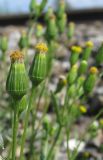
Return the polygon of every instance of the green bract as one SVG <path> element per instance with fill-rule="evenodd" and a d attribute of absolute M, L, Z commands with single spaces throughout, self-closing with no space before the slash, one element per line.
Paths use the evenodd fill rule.
<path fill-rule="evenodd" d="M 67 78 L 68 82 L 70 85 L 74 83 L 77 77 L 78 73 L 78 67 L 75 63 L 75 65 L 73 65 L 68 74 Z"/>
<path fill-rule="evenodd" d="M 32 84 L 36 86 L 37 85 L 41 83 L 45 78 L 47 74 L 47 60 L 46 51 L 48 50 L 46 45 L 41 43 L 36 46 L 37 51 L 34 57 L 31 67 L 30 66 L 29 76 L 32 82 Z"/>
<path fill-rule="evenodd" d="M 56 16 L 52 15 L 49 20 L 47 24 L 46 35 L 47 42 L 48 41 L 56 39 L 58 31 L 57 32 L 56 20 L 55 22 L 55 17 Z"/>
<path fill-rule="evenodd" d="M 80 66 L 78 71 L 79 75 L 84 74 L 85 74 L 85 73 L 87 69 L 88 65 L 87 61 L 83 60 L 80 62 Z"/>
<path fill-rule="evenodd" d="M 79 55 L 82 51 L 82 48 L 79 46 L 72 46 L 71 50 L 71 54 L 70 59 L 71 66 L 77 63 L 79 56 Z"/>
<path fill-rule="evenodd" d="M 84 50 L 83 51 L 83 55 L 82 59 L 84 60 L 88 60 L 92 51 L 93 45 L 94 44 L 90 41 L 89 41 L 85 43 L 87 44 L 86 45 Z"/>
<path fill-rule="evenodd" d="M 57 19 L 57 23 L 59 30 L 60 33 L 63 33 L 65 30 L 67 22 L 67 17 L 65 13 L 61 16 L 62 17 Z"/>
<path fill-rule="evenodd" d="M 90 93 L 93 89 L 95 85 L 97 78 L 97 73 L 98 71 L 96 67 L 91 67 L 90 69 L 90 73 L 84 83 L 84 91 L 86 94 Z"/>
<path fill-rule="evenodd" d="M 23 32 L 23 35 L 22 33 L 19 43 L 20 50 L 21 49 L 28 47 L 28 42 L 29 44 L 28 39 L 28 38 L 25 32 Z"/>
<path fill-rule="evenodd" d="M 73 36 L 75 31 L 75 24 L 72 22 L 70 22 L 68 26 L 67 34 L 68 38 L 68 39 L 72 39 Z"/>
<path fill-rule="evenodd" d="M 28 77 L 26 72 L 25 67 L 23 60 L 23 56 L 22 55 L 19 51 L 16 51 L 12 53 L 11 58 L 11 65 L 7 79 L 6 86 L 6 88 L 8 92 L 13 98 L 18 100 L 19 99 L 23 97 L 26 93 L 28 89 Z"/>

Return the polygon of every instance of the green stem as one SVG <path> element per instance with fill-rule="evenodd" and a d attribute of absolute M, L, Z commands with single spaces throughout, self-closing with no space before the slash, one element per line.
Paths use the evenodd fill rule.
<path fill-rule="evenodd" d="M 68 127 L 66 131 L 67 143 L 67 152 L 68 160 L 70 160 L 70 154 L 69 143 L 70 133 L 70 129 L 68 132 Z"/>
<path fill-rule="evenodd" d="M 16 102 L 16 104 L 14 108 L 14 113 L 13 126 L 13 138 L 12 151 L 12 160 L 15 160 L 16 158 L 16 152 L 17 140 L 17 136 L 18 122 L 18 102 Z"/>
<path fill-rule="evenodd" d="M 57 132 L 55 139 L 52 144 L 47 156 L 46 160 L 50 160 L 53 152 L 56 144 L 59 138 L 61 132 L 62 126 L 60 125 Z"/>
<path fill-rule="evenodd" d="M 2 51 L 2 58 L 1 58 L 4 63 L 5 60 L 5 52 Z"/>
<path fill-rule="evenodd" d="M 31 110 L 33 97 L 34 95 L 35 87 L 32 87 L 31 94 L 28 106 L 27 111 L 25 116 L 25 120 L 24 123 L 25 121 L 24 128 L 24 129 L 21 141 L 21 146 L 20 155 L 20 159 L 18 160 L 22 160 L 24 147 L 25 143 L 26 135 L 28 123 L 30 111 Z"/>
<path fill-rule="evenodd" d="M 30 155 L 33 155 L 34 157 L 34 152 L 35 154 L 33 147 L 33 142 L 35 141 L 36 135 L 38 131 L 39 127 L 41 124 L 47 111 L 48 107 L 45 107 L 42 118 L 41 118 L 37 127 L 35 128 L 34 129 L 36 117 L 36 113 L 39 106 L 40 100 L 42 96 L 45 89 L 45 83 L 44 83 L 41 91 L 38 99 L 37 106 L 36 106 L 34 114 L 32 112 L 32 134 L 30 146 Z"/>

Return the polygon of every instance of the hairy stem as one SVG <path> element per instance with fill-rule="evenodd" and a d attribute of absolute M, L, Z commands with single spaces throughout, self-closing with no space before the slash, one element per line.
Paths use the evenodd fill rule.
<path fill-rule="evenodd" d="M 14 113 L 13 126 L 13 137 L 12 150 L 12 160 L 15 160 L 16 158 L 16 152 L 17 140 L 17 136 L 18 122 L 18 102 L 16 102 L 14 109 Z"/>

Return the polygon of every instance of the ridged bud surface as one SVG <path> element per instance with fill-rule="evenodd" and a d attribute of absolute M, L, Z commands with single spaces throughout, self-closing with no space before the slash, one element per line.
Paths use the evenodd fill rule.
<path fill-rule="evenodd" d="M 37 85 L 41 83 L 46 77 L 47 73 L 47 57 L 46 52 L 48 49 L 46 45 L 42 43 L 41 43 L 37 45 L 36 48 L 37 52 L 36 50 L 36 55 L 34 57 L 31 67 L 30 66 L 29 76 L 31 80 L 33 85 Z"/>
<path fill-rule="evenodd" d="M 28 89 L 28 76 L 26 72 L 25 67 L 23 60 L 23 55 L 19 52 L 21 51 L 14 51 L 11 56 L 11 65 L 10 70 L 8 75 L 6 84 L 6 88 L 9 94 L 15 99 L 19 99 L 23 97 L 26 93 Z"/>

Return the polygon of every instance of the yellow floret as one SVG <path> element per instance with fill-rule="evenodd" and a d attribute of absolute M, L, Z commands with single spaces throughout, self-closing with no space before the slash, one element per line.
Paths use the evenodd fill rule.
<path fill-rule="evenodd" d="M 24 58 L 24 57 L 21 51 L 17 50 L 15 51 L 13 51 L 10 56 L 11 61 L 14 61 L 19 60 Z"/>
<path fill-rule="evenodd" d="M 80 106 L 79 108 L 81 112 L 82 113 L 86 113 L 87 112 L 87 108 L 84 106 Z"/>
<path fill-rule="evenodd" d="M 97 74 L 98 73 L 98 69 L 95 67 L 91 67 L 90 69 L 90 73 L 93 74 Z"/>
<path fill-rule="evenodd" d="M 74 27 L 75 25 L 75 23 L 74 22 L 70 22 L 69 25 L 69 26 Z"/>
<path fill-rule="evenodd" d="M 88 41 L 84 44 L 88 47 L 93 47 L 94 45 L 92 41 Z"/>
<path fill-rule="evenodd" d="M 87 151 L 85 152 L 84 153 L 84 157 L 88 158 L 90 155 L 91 154 Z"/>
<path fill-rule="evenodd" d="M 72 46 L 72 49 L 71 47 L 72 52 L 79 53 L 83 52 L 82 51 L 82 48 L 79 46 Z"/>
<path fill-rule="evenodd" d="M 38 30 L 42 30 L 43 28 L 44 27 L 40 24 L 38 24 L 37 27 Z"/>
<path fill-rule="evenodd" d="M 102 125 L 103 127 L 103 121 L 102 117 L 99 121 L 100 125 Z"/>
<path fill-rule="evenodd" d="M 72 67 L 73 70 L 77 70 L 78 68 L 78 64 L 74 64 Z"/>
<path fill-rule="evenodd" d="M 35 48 L 39 51 L 42 52 L 47 52 L 48 50 L 48 48 L 46 44 L 44 43 L 38 43 Z"/>

